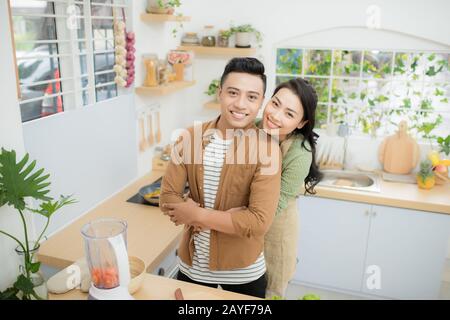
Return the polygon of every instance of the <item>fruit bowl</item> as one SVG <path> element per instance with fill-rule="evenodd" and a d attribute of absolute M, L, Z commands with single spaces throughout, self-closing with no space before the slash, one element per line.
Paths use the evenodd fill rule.
<path fill-rule="evenodd" d="M 130 282 L 128 288 L 131 295 L 138 291 L 141 287 L 144 279 L 145 269 L 146 269 L 145 264 L 143 260 L 137 257 L 133 256 L 129 256 L 130 272 Z"/>

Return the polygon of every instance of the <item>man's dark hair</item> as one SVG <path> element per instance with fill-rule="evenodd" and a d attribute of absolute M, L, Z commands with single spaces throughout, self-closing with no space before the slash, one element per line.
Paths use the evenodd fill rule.
<path fill-rule="evenodd" d="M 254 75 L 260 77 L 263 82 L 263 94 L 265 94 L 266 88 L 266 75 L 264 74 L 265 70 L 264 66 L 258 59 L 250 57 L 237 57 L 239 58 L 234 58 L 230 60 L 226 66 L 222 75 L 220 83 L 221 87 L 222 87 L 229 73 L 235 72 L 240 73 L 246 73 Z"/>

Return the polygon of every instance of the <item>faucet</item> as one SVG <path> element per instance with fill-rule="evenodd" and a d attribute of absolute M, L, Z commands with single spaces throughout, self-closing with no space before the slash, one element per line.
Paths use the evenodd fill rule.
<path fill-rule="evenodd" d="M 350 133 L 350 129 L 348 123 L 344 122 L 340 124 L 338 128 L 338 136 L 343 137 L 344 139 L 343 161 L 343 166 L 342 170 L 345 170 L 346 164 L 346 158 L 348 141 L 348 137 Z"/>

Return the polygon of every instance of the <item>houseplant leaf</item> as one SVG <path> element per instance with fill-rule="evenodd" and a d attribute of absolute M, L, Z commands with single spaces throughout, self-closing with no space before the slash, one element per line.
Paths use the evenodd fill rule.
<path fill-rule="evenodd" d="M 20 162 L 16 163 L 16 155 L 15 151 L 8 151 L 2 148 L 0 155 L 0 205 L 8 204 L 15 207 L 18 210 L 25 210 L 25 197 L 32 197 L 36 199 L 47 201 L 51 199 L 45 195 L 50 191 L 46 188 L 51 184 L 48 182 L 49 174 L 43 175 L 44 169 L 33 171 L 35 169 L 36 161 L 28 163 L 29 157 L 28 153 L 24 156 Z"/>

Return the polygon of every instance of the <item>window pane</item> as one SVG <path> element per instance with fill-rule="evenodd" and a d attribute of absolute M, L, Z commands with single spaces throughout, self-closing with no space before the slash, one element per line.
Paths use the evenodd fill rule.
<path fill-rule="evenodd" d="M 327 122 L 327 118 L 328 106 L 323 104 L 318 104 L 316 111 L 315 128 L 322 128 Z"/>
<path fill-rule="evenodd" d="M 382 52 L 375 50 L 371 51 L 364 51 L 363 66 L 363 77 L 385 79 L 390 77 L 393 56 L 393 52 Z"/>
<path fill-rule="evenodd" d="M 302 50 L 296 49 L 277 49 L 277 61 L 276 72 L 283 74 L 302 74 Z"/>
<path fill-rule="evenodd" d="M 334 103 L 343 104 L 360 104 L 360 84 L 359 80 L 336 79 L 333 80 L 331 101 Z"/>
<path fill-rule="evenodd" d="M 328 102 L 329 88 L 329 79 L 320 78 L 306 77 L 305 78 L 313 87 L 316 91 L 318 96 L 318 102 L 324 102 L 324 103 Z"/>
<path fill-rule="evenodd" d="M 306 55 L 305 64 L 305 74 L 311 75 L 328 76 L 330 75 L 331 65 L 331 50 L 313 50 L 307 49 L 309 50 L 305 50 L 305 57 Z"/>
<path fill-rule="evenodd" d="M 104 86 L 96 89 L 97 102 L 115 97 L 116 95 L 117 97 L 117 89 L 115 84 L 111 84 L 113 85 Z"/>
<path fill-rule="evenodd" d="M 360 75 L 361 63 L 362 51 L 334 50 L 334 62 L 333 75 L 349 77 L 359 77 Z"/>

